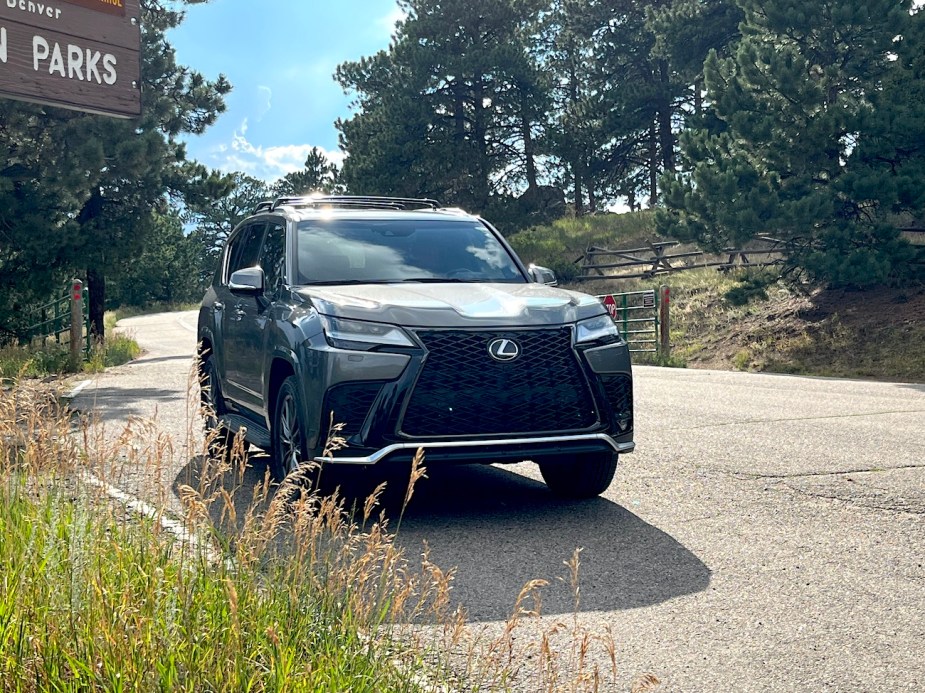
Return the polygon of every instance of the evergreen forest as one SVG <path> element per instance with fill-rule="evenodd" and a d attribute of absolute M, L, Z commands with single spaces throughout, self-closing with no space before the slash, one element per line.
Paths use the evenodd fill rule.
<path fill-rule="evenodd" d="M 786 242 L 785 270 L 813 283 L 863 287 L 920 281 L 925 273 L 925 252 L 905 239 L 903 231 L 925 227 L 925 14 L 904 0 L 397 0 L 404 14 L 387 49 L 340 64 L 333 77 L 353 101 L 350 114 L 335 123 L 346 159 L 338 168 L 316 147 L 301 170 L 271 182 L 240 173 L 212 171 L 187 157 L 183 141 L 205 131 L 220 115 L 232 86 L 223 75 L 211 79 L 177 62 L 167 32 L 183 21 L 183 7 L 203 0 L 142 0 L 142 80 L 146 95 L 140 119 L 122 120 L 0 99 L 0 341 L 16 339 L 28 309 L 76 276 L 87 281 L 93 330 L 102 337 L 105 306 L 198 300 L 226 235 L 261 199 L 317 191 L 427 197 L 483 215 L 510 236 L 566 216 L 607 215 L 618 209 L 652 210 L 659 233 L 709 249 L 744 244 L 760 233 Z"/>

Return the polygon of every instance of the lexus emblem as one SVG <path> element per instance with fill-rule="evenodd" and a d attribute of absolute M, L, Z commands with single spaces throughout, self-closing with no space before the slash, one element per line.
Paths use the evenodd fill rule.
<path fill-rule="evenodd" d="M 511 339 L 499 338 L 491 341 L 488 346 L 488 351 L 491 357 L 498 361 L 507 362 L 512 361 L 519 357 L 521 353 L 521 349 L 519 344 Z"/>

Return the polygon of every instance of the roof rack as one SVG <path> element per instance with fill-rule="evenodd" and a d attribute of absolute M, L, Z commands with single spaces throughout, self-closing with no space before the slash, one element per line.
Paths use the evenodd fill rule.
<path fill-rule="evenodd" d="M 254 209 L 253 214 L 272 210 L 274 202 L 271 200 L 266 200 L 258 203 Z"/>
<path fill-rule="evenodd" d="M 425 198 L 414 198 L 371 196 L 321 195 L 315 196 L 281 197 L 276 199 L 267 210 L 272 211 L 282 206 L 324 208 L 340 208 L 398 210 L 429 209 L 434 210 L 440 207 L 440 203 L 436 200 Z M 258 209 L 264 204 L 260 202 Z"/>

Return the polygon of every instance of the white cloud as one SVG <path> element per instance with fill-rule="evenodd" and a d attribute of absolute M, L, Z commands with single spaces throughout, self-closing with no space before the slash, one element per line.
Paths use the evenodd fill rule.
<path fill-rule="evenodd" d="M 394 33 L 397 22 L 405 20 L 408 14 L 396 5 L 390 13 L 378 19 L 375 23 L 377 26 L 389 32 L 390 37 Z"/>
<path fill-rule="evenodd" d="M 212 160 L 215 166 L 225 172 L 240 171 L 265 181 L 272 182 L 288 173 L 302 169 L 307 156 L 315 145 L 311 144 L 295 144 L 266 146 L 256 145 L 248 140 L 247 135 L 249 123 L 246 117 L 233 134 L 230 143 L 217 145 L 212 151 Z M 341 150 L 329 151 L 319 146 L 331 162 L 341 166 L 345 156 Z"/>

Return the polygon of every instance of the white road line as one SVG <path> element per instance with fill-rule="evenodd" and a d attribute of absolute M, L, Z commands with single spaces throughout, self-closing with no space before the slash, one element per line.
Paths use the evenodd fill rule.
<path fill-rule="evenodd" d="M 77 383 L 69 393 L 63 394 L 65 398 L 71 399 L 75 397 L 84 389 L 92 383 L 92 380 L 85 380 Z"/>
<path fill-rule="evenodd" d="M 180 542 L 189 546 L 194 549 L 200 548 L 208 560 L 213 561 L 217 559 L 216 553 L 208 543 L 202 541 L 196 534 L 191 532 L 180 522 L 165 516 L 165 513 L 154 506 L 102 480 L 87 471 L 81 475 L 87 483 L 102 490 L 111 498 L 119 502 L 130 512 L 155 520 L 160 524 L 161 528 L 177 537 Z"/>
<path fill-rule="evenodd" d="M 197 329 L 195 326 L 191 326 L 182 319 L 178 317 L 177 323 L 183 328 L 192 333 L 196 333 Z"/>

